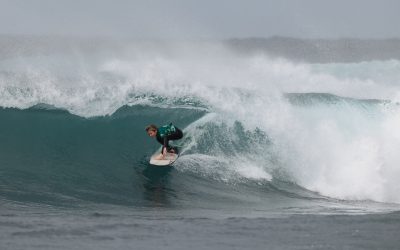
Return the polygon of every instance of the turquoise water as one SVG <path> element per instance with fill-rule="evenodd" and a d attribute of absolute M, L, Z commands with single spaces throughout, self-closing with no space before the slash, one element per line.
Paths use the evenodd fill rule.
<path fill-rule="evenodd" d="M 93 249 L 130 248 L 133 244 L 141 249 L 153 249 L 161 246 L 168 249 L 186 249 L 190 246 L 199 249 L 217 248 L 224 249 L 263 249 L 267 246 L 278 249 L 336 249 L 351 246 L 351 249 L 394 249 L 398 244 L 396 235 L 399 229 L 399 218 L 396 204 L 333 199 L 308 190 L 287 179 L 287 175 L 278 171 L 272 172 L 272 179 L 256 179 L 240 177 L 231 173 L 224 167 L 217 172 L 205 165 L 193 165 L 190 155 L 208 153 L 207 148 L 226 147 L 227 141 L 220 144 L 218 134 L 229 131 L 224 125 L 206 127 L 211 135 L 207 136 L 194 148 L 184 151 L 174 167 L 161 168 L 148 165 L 149 157 L 159 146 L 145 134 L 144 128 L 149 122 L 162 123 L 169 119 L 173 120 L 177 126 L 184 128 L 207 115 L 205 111 L 186 109 L 166 109 L 141 106 L 123 107 L 110 116 L 83 118 L 58 109 L 44 109 L 43 105 L 24 110 L 12 109 L 0 109 L 1 126 L 0 158 L 1 174 L 0 184 L 1 204 L 0 220 L 2 224 L 0 241 L 5 249 Z M 259 131 L 246 131 L 239 123 L 229 130 L 242 138 L 243 144 L 229 146 L 227 152 L 251 153 L 251 145 L 263 145 L 268 149 L 272 143 L 266 134 Z M 187 138 L 179 145 L 184 148 L 191 144 L 193 138 Z M 229 179 L 220 177 L 225 173 Z M 201 168 L 211 171 L 206 173 Z"/>

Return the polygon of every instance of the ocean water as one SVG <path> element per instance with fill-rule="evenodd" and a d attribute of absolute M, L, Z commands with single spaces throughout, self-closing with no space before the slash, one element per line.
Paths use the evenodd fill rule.
<path fill-rule="evenodd" d="M 164 44 L 159 42 L 134 42 L 64 41 L 51 39 L 46 42 L 8 42 L 0 63 L 0 249 L 304 249 L 398 249 L 400 225 L 400 129 L 400 61 L 395 59 L 379 61 L 316 63 L 296 62 L 263 54 L 242 54 L 215 42 L 181 42 Z M 149 157 L 160 148 L 157 142 L 146 135 L 144 128 L 151 123 L 162 125 L 170 122 L 183 129 L 185 137 L 174 144 L 181 148 L 181 156 L 172 167 L 161 168 L 148 165 Z"/>

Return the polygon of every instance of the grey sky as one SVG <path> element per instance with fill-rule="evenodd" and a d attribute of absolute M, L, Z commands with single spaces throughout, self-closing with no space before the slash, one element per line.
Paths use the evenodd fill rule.
<path fill-rule="evenodd" d="M 394 0 L 277 0 L 241 0 L 146 0 L 140 1 L 130 0 L 79 0 L 0 0 L 0 34 L 45 34 L 103 36 L 145 38 L 166 38 L 170 39 L 203 38 L 260 37 L 267 37 L 276 35 L 309 38 L 335 38 L 346 37 L 369 38 L 379 38 L 400 37 L 400 1 Z"/>

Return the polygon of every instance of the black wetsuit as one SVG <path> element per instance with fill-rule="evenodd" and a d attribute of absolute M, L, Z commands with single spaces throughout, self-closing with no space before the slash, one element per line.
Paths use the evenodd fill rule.
<path fill-rule="evenodd" d="M 161 152 L 162 153 L 164 148 L 167 148 L 168 153 L 169 152 L 173 149 L 175 153 L 178 153 L 177 149 L 178 148 L 169 146 L 169 140 L 177 140 L 182 138 L 183 136 L 183 132 L 178 128 L 171 124 L 160 127 L 157 131 L 156 138 L 159 143 L 163 145 Z"/>

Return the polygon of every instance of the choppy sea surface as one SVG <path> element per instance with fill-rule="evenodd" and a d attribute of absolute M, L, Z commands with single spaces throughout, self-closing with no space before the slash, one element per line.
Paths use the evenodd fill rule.
<path fill-rule="evenodd" d="M 47 45 L 24 42 L 8 45 L 0 62 L 0 249 L 302 249 L 398 249 L 400 224 L 400 129 L 400 62 L 396 59 L 322 63 L 300 62 L 261 53 L 239 53 L 222 43 L 186 43 L 168 44 L 140 42 L 93 43 L 49 40 Z M 150 156 L 160 148 L 157 142 L 146 135 L 144 128 L 151 123 L 162 125 L 171 122 L 184 130 L 184 139 L 174 142 L 181 150 L 181 155 L 172 167 L 156 167 L 148 164 Z"/>

